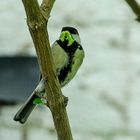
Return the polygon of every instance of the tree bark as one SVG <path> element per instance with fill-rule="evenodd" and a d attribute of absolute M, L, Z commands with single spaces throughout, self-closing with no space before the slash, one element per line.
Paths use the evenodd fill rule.
<path fill-rule="evenodd" d="M 45 90 L 47 94 L 47 101 L 53 117 L 55 127 L 57 132 L 58 138 L 58 140 L 73 140 L 70 127 L 66 110 L 64 104 L 64 98 L 61 91 L 59 82 L 55 70 L 53 63 L 53 61 L 50 47 L 49 38 L 47 28 L 47 24 L 50 14 L 52 8 L 55 0 L 43 0 L 43 1 L 40 7 L 37 0 L 22 0 L 23 2 L 27 17 L 27 22 L 29 29 L 31 35 L 33 40 L 36 51 L 38 57 L 38 61 L 40 68 L 40 70 L 44 79 L 48 79 L 45 82 Z"/>

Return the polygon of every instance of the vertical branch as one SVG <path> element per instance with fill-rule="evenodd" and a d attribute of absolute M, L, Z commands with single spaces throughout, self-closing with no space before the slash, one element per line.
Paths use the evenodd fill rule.
<path fill-rule="evenodd" d="M 41 5 L 41 9 L 44 16 L 46 20 L 48 20 L 51 10 L 53 6 L 55 0 L 43 0 Z"/>
<path fill-rule="evenodd" d="M 31 35 L 33 40 L 36 51 L 37 54 L 41 72 L 44 79 L 47 79 L 47 82 L 45 82 L 45 90 L 47 94 L 47 99 L 49 106 L 50 110 L 51 110 L 54 122 L 58 137 L 58 140 L 73 140 L 71 132 L 67 114 L 64 104 L 64 99 L 62 94 L 57 76 L 55 72 L 55 69 L 53 64 L 52 57 L 49 40 L 47 28 L 47 24 L 49 16 L 55 0 L 43 0 L 43 1 L 40 8 L 37 1 L 38 0 L 22 0 L 23 2 L 27 17 L 27 22 L 29 29 Z"/>
<path fill-rule="evenodd" d="M 135 0 L 125 0 L 128 4 L 132 10 L 136 15 L 137 17 L 137 19 L 140 23 L 140 7 L 137 1 Z"/>

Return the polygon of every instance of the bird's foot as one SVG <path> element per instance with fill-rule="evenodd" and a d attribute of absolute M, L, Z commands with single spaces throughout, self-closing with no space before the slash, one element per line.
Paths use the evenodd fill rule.
<path fill-rule="evenodd" d="M 68 103 L 69 100 L 68 97 L 67 97 L 63 95 L 64 101 L 64 106 L 66 107 Z"/>
<path fill-rule="evenodd" d="M 48 101 L 47 101 L 45 105 L 49 108 L 50 108 Z"/>
<path fill-rule="evenodd" d="M 44 79 L 43 77 L 43 81 L 47 82 L 48 81 L 48 77 L 47 75 Z"/>
<path fill-rule="evenodd" d="M 68 104 L 68 100 L 69 101 L 68 97 L 67 97 L 63 95 L 64 101 L 64 106 L 65 108 Z M 49 102 L 47 100 L 45 104 L 49 109 L 50 107 Z"/>

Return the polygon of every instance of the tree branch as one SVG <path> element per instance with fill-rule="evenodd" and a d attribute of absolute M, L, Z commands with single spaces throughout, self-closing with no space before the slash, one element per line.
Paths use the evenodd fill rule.
<path fill-rule="evenodd" d="M 137 17 L 137 21 L 139 21 L 140 23 L 140 7 L 137 1 L 135 0 L 125 0 L 131 8 L 134 13 L 135 13 Z"/>
<path fill-rule="evenodd" d="M 31 35 L 33 40 L 36 51 L 41 72 L 44 79 L 47 79 L 47 82 L 45 82 L 45 90 L 47 94 L 47 99 L 49 106 L 50 110 L 51 110 L 54 122 L 58 137 L 58 140 L 73 140 L 67 115 L 67 113 L 64 104 L 64 99 L 61 91 L 60 86 L 55 70 L 53 63 L 52 57 L 49 40 L 47 28 L 47 24 L 49 16 L 55 0 L 43 0 L 43 1 L 40 8 L 37 1 L 38 0 L 22 0 L 23 2 L 27 17 L 27 22 L 29 29 Z"/>
<path fill-rule="evenodd" d="M 46 20 L 48 20 L 51 10 L 55 1 L 56 0 L 43 0 L 41 5 L 41 9 L 44 16 Z"/>

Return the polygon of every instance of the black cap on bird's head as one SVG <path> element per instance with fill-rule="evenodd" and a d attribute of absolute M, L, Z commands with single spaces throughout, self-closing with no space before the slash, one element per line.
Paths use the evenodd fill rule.
<path fill-rule="evenodd" d="M 79 34 L 77 30 L 78 29 L 73 28 L 75 27 L 65 26 L 67 27 L 63 27 L 61 32 L 65 31 L 69 31 L 71 35 L 72 34 Z"/>
<path fill-rule="evenodd" d="M 80 44 L 81 44 L 81 42 L 79 34 L 77 30 L 78 29 L 73 28 L 75 27 L 66 26 L 62 28 L 61 33 L 59 39 L 61 42 L 64 42 L 62 43 L 66 45 L 64 46 L 71 46 L 71 44 L 75 41 Z"/>

